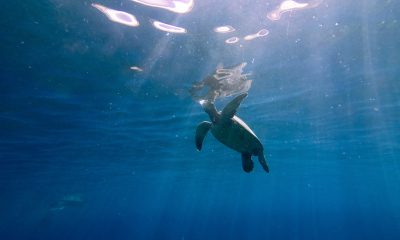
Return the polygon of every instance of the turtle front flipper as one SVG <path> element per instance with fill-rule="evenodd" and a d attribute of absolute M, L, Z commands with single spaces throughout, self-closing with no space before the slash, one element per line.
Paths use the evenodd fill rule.
<path fill-rule="evenodd" d="M 263 151 L 262 151 L 258 153 L 258 159 L 264 170 L 268 173 L 269 173 L 269 168 L 265 159 L 265 157 L 263 153 Z"/>
<path fill-rule="evenodd" d="M 223 120 L 230 119 L 234 116 L 243 99 L 246 98 L 248 94 L 247 93 L 243 93 L 235 98 L 230 102 L 226 105 L 221 114 Z"/>
<path fill-rule="evenodd" d="M 207 133 L 211 127 L 212 125 L 210 122 L 204 121 L 197 126 L 195 138 L 196 148 L 200 151 L 202 147 L 203 141 Z"/>
<path fill-rule="evenodd" d="M 242 153 L 242 166 L 244 171 L 248 173 L 252 171 L 254 166 L 253 162 L 251 158 L 251 154 L 247 153 Z"/>

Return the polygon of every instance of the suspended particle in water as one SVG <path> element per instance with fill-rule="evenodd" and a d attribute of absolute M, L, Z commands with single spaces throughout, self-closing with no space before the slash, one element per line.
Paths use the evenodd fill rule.
<path fill-rule="evenodd" d="M 191 11 L 193 7 L 194 3 L 194 0 L 130 0 L 147 6 L 161 8 L 177 13 L 187 13 Z"/>
<path fill-rule="evenodd" d="M 237 37 L 230 37 L 232 38 L 228 38 L 226 41 L 225 39 L 225 43 L 230 44 L 234 44 L 238 42 L 239 42 L 239 38 Z"/>
<path fill-rule="evenodd" d="M 184 28 L 183 28 L 175 26 L 160 22 L 160 21 L 153 20 L 152 23 L 154 27 L 160 30 L 172 33 L 185 33 L 188 31 Z"/>
<path fill-rule="evenodd" d="M 92 6 L 100 11 L 106 15 L 108 19 L 114 22 L 120 23 L 125 25 L 135 27 L 139 26 L 139 23 L 135 16 L 131 14 L 121 11 L 119 11 L 112 9 L 106 7 L 102 5 L 93 3 Z"/>
<path fill-rule="evenodd" d="M 244 37 L 243 39 L 247 41 L 253 40 L 253 39 L 266 36 L 270 33 L 269 32 L 267 29 L 261 29 L 261 30 L 254 34 L 251 34 Z"/>
<path fill-rule="evenodd" d="M 214 32 L 219 33 L 227 33 L 235 31 L 235 27 L 234 29 L 233 27 L 229 25 L 225 25 L 223 26 L 215 27 L 214 30 Z"/>
<path fill-rule="evenodd" d="M 309 3 L 299 3 L 292 0 L 285 0 L 274 10 L 268 13 L 267 15 L 268 19 L 269 19 L 273 21 L 279 20 L 281 17 L 282 13 L 295 10 L 303 9 L 309 6 Z"/>
<path fill-rule="evenodd" d="M 142 72 L 143 70 L 143 69 L 137 66 L 131 66 L 130 69 L 138 72 Z"/>

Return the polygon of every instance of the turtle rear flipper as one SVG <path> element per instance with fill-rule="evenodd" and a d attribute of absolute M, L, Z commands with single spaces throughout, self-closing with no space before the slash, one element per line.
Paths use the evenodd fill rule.
<path fill-rule="evenodd" d="M 252 171 L 254 166 L 254 164 L 251 158 L 251 154 L 247 153 L 242 153 L 242 166 L 244 171 L 248 173 Z"/>

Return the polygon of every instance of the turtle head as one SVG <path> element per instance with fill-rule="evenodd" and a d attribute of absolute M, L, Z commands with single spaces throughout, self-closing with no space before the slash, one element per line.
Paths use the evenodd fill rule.
<path fill-rule="evenodd" d="M 200 100 L 199 102 L 201 106 L 202 106 L 204 111 L 208 114 L 212 123 L 216 123 L 218 122 L 220 117 L 220 113 L 216 110 L 214 103 L 212 101 L 204 100 Z"/>

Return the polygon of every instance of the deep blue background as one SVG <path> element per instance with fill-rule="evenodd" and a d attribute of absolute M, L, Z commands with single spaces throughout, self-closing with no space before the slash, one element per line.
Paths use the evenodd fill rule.
<path fill-rule="evenodd" d="M 181 15 L 127 1 L 102 0 L 97 3 L 136 15 L 141 24 L 138 28 L 127 27 L 110 21 L 87 2 L 59 0 L 2 2 L 1 30 L 0 133 L 0 239 L 312 239 L 400 239 L 400 22 L 400 7 L 397 1 L 364 0 L 360 1 L 327 0 L 316 8 L 285 14 L 275 23 L 266 18 L 266 13 L 278 5 L 280 1 L 196 1 L 193 12 Z M 253 86 L 237 114 L 249 124 L 264 144 L 271 171 L 267 175 L 256 161 L 254 173 L 247 174 L 242 171 L 239 154 L 223 146 L 210 135 L 206 138 L 202 152 L 196 152 L 193 138 L 196 125 L 208 117 L 187 93 L 192 83 L 200 80 L 212 72 L 220 62 L 227 66 L 247 61 L 246 71 L 252 71 Z M 188 35 L 165 34 L 153 28 L 148 19 L 154 19 L 188 28 Z M 224 39 L 256 32 L 262 28 L 270 29 L 268 37 L 226 46 Z M 60 209 L 54 209 L 65 196 L 81 195 L 82 203 Z M 211 29 L 224 24 L 232 24 L 238 31 L 225 35 L 217 35 Z M 132 65 L 142 66 L 146 70 L 140 73 L 129 70 Z M 221 108 L 227 99 L 218 103 Z"/>

